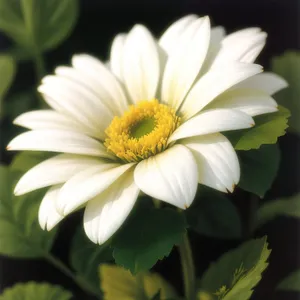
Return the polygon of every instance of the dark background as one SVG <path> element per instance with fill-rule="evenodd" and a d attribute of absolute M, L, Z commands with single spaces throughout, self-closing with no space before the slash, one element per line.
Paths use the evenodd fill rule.
<path fill-rule="evenodd" d="M 159 35 L 166 27 L 178 18 L 189 13 L 195 13 L 201 15 L 210 15 L 213 25 L 223 25 L 229 32 L 249 26 L 259 26 L 269 34 L 268 43 L 258 61 L 268 70 L 271 56 L 282 54 L 287 49 L 300 50 L 300 2 L 296 0 L 182 0 L 160 0 L 134 1 L 112 0 L 81 0 L 80 16 L 76 27 L 68 40 L 55 50 L 46 54 L 47 71 L 51 73 L 56 65 L 69 63 L 72 54 L 84 52 L 96 55 L 102 59 L 106 59 L 110 43 L 114 35 L 123 31 L 127 31 L 136 23 L 142 23 L 148 26 L 155 35 Z M 274 291 L 277 283 L 290 272 L 300 267 L 299 250 L 299 220 L 282 218 L 270 222 L 256 233 L 257 236 L 267 235 L 272 251 L 270 265 L 257 288 L 253 300 L 290 300 L 299 299 L 296 293 Z M 30 261 L 0 258 L 0 290 L 17 282 L 33 280 L 50 282 L 63 285 L 68 289 L 73 291 L 77 299 L 88 299 L 71 281 L 53 267 L 43 261 L 34 260 Z M 280 139 L 280 147 L 282 151 L 282 157 L 278 176 L 263 202 L 282 196 L 289 196 L 299 191 L 300 167 L 300 138 L 290 133 Z M 237 245 L 237 241 L 222 241 L 191 235 L 196 264 L 199 274 L 214 260 L 225 251 Z M 82 216 L 78 213 L 65 220 L 60 227 L 58 237 L 53 250 L 54 254 L 67 261 L 69 244 L 74 232 L 75 225 L 79 223 Z M 156 270 L 160 272 L 181 291 L 180 267 L 178 263 L 178 255 L 175 250 L 170 257 L 157 265 Z M 34 85 L 35 78 L 33 65 L 29 62 L 23 62 L 18 67 L 18 73 L 12 92 L 20 91 Z M 6 144 L 15 134 L 7 119 L 3 119 L 1 124 L 3 135 L 1 139 L 1 161 L 8 164 L 12 154 L 5 153 L 2 146 Z M 249 201 L 246 197 L 235 202 L 245 220 L 249 206 Z M 4 36 L 0 36 L 0 48 L 8 47 L 8 42 Z"/>

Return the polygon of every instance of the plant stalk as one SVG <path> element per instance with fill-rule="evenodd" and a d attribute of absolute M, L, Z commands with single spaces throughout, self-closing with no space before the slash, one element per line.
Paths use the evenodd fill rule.
<path fill-rule="evenodd" d="M 90 283 L 83 278 L 82 277 L 78 277 L 61 261 L 51 254 L 49 253 L 45 253 L 44 256 L 47 261 L 53 265 L 68 277 L 72 279 L 80 288 L 89 294 L 93 294 L 95 296 L 99 299 L 102 299 L 100 289 L 99 291 L 94 288 Z"/>
<path fill-rule="evenodd" d="M 182 243 L 179 246 L 179 251 L 181 259 L 182 271 L 183 275 L 184 287 L 185 299 L 188 300 L 195 300 L 196 298 L 196 292 L 195 271 L 193 257 L 190 244 L 187 233 L 184 236 Z"/>

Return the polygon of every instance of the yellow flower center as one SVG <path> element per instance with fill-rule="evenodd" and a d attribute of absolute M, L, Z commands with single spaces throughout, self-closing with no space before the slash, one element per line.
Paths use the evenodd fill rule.
<path fill-rule="evenodd" d="M 125 112 L 122 117 L 115 117 L 105 131 L 107 137 L 104 144 L 108 150 L 124 161 L 129 162 L 140 161 L 163 151 L 167 146 L 167 142 L 169 137 L 180 124 L 180 118 L 176 115 L 174 110 L 166 105 L 160 103 L 155 99 L 150 101 L 142 101 L 135 105 L 130 106 L 128 111 Z"/>

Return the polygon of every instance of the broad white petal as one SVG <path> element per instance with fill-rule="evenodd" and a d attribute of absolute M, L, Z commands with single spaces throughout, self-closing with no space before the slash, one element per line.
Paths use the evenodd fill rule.
<path fill-rule="evenodd" d="M 206 57 L 210 39 L 210 24 L 208 16 L 203 18 L 200 18 L 194 21 L 183 34 L 182 40 L 186 38 L 186 42 L 179 44 L 174 52 L 169 57 L 165 68 L 162 86 L 162 102 L 168 104 L 176 110 L 178 109 L 198 74 Z"/>
<path fill-rule="evenodd" d="M 111 47 L 110 56 L 110 66 L 111 70 L 116 77 L 122 82 L 124 81 L 123 77 L 122 68 L 123 63 L 124 47 L 127 34 L 118 34 L 114 39 Z"/>
<path fill-rule="evenodd" d="M 235 151 L 228 139 L 221 134 L 217 133 L 208 135 L 195 137 L 182 140 L 181 143 L 188 147 L 193 154 L 197 162 L 198 170 L 198 180 L 200 184 L 203 184 L 226 193 L 228 191 L 233 192 L 234 188 L 238 183 L 240 178 L 240 168 L 238 159 Z"/>
<path fill-rule="evenodd" d="M 55 76 L 51 75 L 44 78 L 41 86 L 39 86 L 38 90 L 49 98 L 50 98 L 52 102 L 48 102 L 51 106 L 53 101 L 56 105 L 52 107 L 74 119 L 83 126 L 89 130 L 93 136 L 99 137 L 101 139 L 105 138 L 104 131 L 110 123 L 114 115 L 110 111 L 101 101 L 97 96 L 83 85 L 64 77 Z"/>
<path fill-rule="evenodd" d="M 84 228 L 87 235 L 94 243 L 101 244 L 105 243 L 120 227 L 126 219 L 130 213 L 138 197 L 139 189 L 134 182 L 132 171 L 128 171 L 122 176 L 106 190 L 87 203 L 84 215 Z"/>
<path fill-rule="evenodd" d="M 209 104 L 206 108 L 209 109 L 227 108 L 228 109 L 237 109 L 251 116 L 261 115 L 262 114 L 274 112 L 278 110 L 278 106 L 276 102 L 272 97 L 261 91 L 252 89 L 232 89 L 222 94 Z"/>
<path fill-rule="evenodd" d="M 80 155 L 65 154 L 61 154 L 46 160 L 32 168 L 21 177 L 15 188 L 14 192 L 17 196 L 34 190 L 56 184 L 63 183 L 70 179 L 75 174 L 93 166 L 105 163 L 99 159 L 94 158 Z"/>
<path fill-rule="evenodd" d="M 260 90 L 270 95 L 272 95 L 285 88 L 289 85 L 288 84 L 283 78 L 279 76 L 274 73 L 264 72 L 264 73 L 256 75 L 247 79 L 244 81 L 236 85 L 234 88 L 243 88 Z"/>
<path fill-rule="evenodd" d="M 123 70 L 123 75 L 127 90 L 133 101 L 135 103 L 142 100 L 151 100 L 155 98 L 160 74 L 159 65 L 159 57 L 157 45 L 150 32 L 142 25 L 135 25 L 128 35 L 124 47 Z"/>
<path fill-rule="evenodd" d="M 61 214 L 66 215 L 96 196 L 105 190 L 114 182 L 124 173 L 135 164 L 130 164 L 121 165 L 117 164 L 105 164 L 91 167 L 75 175 L 69 180 L 65 183 L 61 190 L 56 204 L 58 210 Z"/>
<path fill-rule="evenodd" d="M 75 131 L 80 133 L 89 134 L 88 130 L 83 126 L 77 122 L 73 119 L 67 116 L 53 110 L 38 110 L 36 111 L 32 111 L 24 113 L 20 115 L 15 119 L 13 123 L 20 126 L 30 129 L 34 130 L 41 129 L 59 129 L 66 130 Z"/>
<path fill-rule="evenodd" d="M 49 231 L 63 219 L 64 217 L 58 213 L 55 207 L 55 202 L 59 192 L 61 185 L 58 185 L 51 187 L 46 193 L 44 197 L 41 202 L 39 209 L 38 216 L 39 223 L 42 229 L 45 230 Z"/>
<path fill-rule="evenodd" d="M 253 63 L 265 45 L 267 34 L 259 29 L 261 28 L 248 28 L 233 33 L 224 38 L 222 42 L 222 46 L 214 62 L 214 65 L 218 64 L 222 64 L 230 61 L 238 61 L 248 63 Z"/>
<path fill-rule="evenodd" d="M 99 60 L 91 56 L 85 54 L 73 56 L 72 61 L 73 66 L 80 75 L 81 77 L 85 78 L 84 82 L 99 98 L 106 106 L 110 108 L 113 113 L 118 115 L 122 115 L 124 111 L 128 109 L 128 103 L 123 89 L 118 81 L 107 67 Z"/>
<path fill-rule="evenodd" d="M 31 150 L 38 151 L 61 152 L 76 154 L 88 155 L 104 157 L 113 158 L 107 151 L 103 145 L 98 141 L 87 136 L 79 133 L 68 131 L 60 130 L 35 130 L 26 132 L 19 135 L 12 140 L 7 147 L 7 150 Z"/>
<path fill-rule="evenodd" d="M 258 65 L 254 64 L 249 64 L 236 62 L 213 68 L 208 72 L 197 82 L 189 93 L 180 110 L 184 119 L 187 119 L 191 117 L 196 114 L 219 95 L 233 86 L 242 81 L 261 72 L 262 72 L 262 67 Z"/>
<path fill-rule="evenodd" d="M 174 141 L 179 139 L 201 135 L 203 135 L 225 131 L 242 129 L 247 128 L 254 126 L 254 121 L 251 116 L 238 110 L 230 109 L 212 109 L 200 113 L 196 116 L 187 121 L 175 130 L 168 140 L 168 144 Z"/>
<path fill-rule="evenodd" d="M 202 76 L 209 70 L 219 51 L 221 47 L 221 42 L 224 38 L 226 33 L 224 28 L 222 26 L 219 26 L 211 28 L 210 41 L 209 48 L 207 52 L 206 58 L 204 62 L 200 72 L 198 75 L 197 79 L 200 79 L 200 76 Z"/>
<path fill-rule="evenodd" d="M 194 199 L 197 188 L 198 175 L 196 162 L 192 154 L 185 146 L 180 145 L 176 145 L 163 152 L 140 162 L 135 169 L 134 174 L 135 183 L 144 193 L 152 197 L 166 202 L 176 206 L 182 209 L 185 209 L 190 206 Z"/>
<path fill-rule="evenodd" d="M 159 40 L 159 44 L 165 52 L 169 55 L 177 48 L 180 37 L 189 26 L 194 21 L 198 18 L 197 15 L 188 15 L 178 20 L 171 25 L 163 34 Z"/>

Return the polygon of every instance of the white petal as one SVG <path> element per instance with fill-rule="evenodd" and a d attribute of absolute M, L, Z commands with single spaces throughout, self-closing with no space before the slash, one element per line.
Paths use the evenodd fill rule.
<path fill-rule="evenodd" d="M 194 199 L 197 188 L 197 178 L 198 180 L 197 166 L 194 158 L 190 151 L 185 147 L 181 145 L 176 145 L 163 152 L 140 162 L 135 169 L 134 176 L 135 181 L 139 188 L 146 194 L 154 198 L 159 199 L 183 209 L 185 209 L 190 206 Z"/>
<path fill-rule="evenodd" d="M 76 154 L 88 155 L 104 157 L 113 158 L 107 151 L 101 143 L 85 135 L 78 133 L 69 131 L 59 130 L 33 130 L 21 134 L 16 137 L 11 141 L 7 147 L 7 150 L 31 150 L 38 151 L 61 152 Z"/>
<path fill-rule="evenodd" d="M 267 34 L 263 32 L 258 28 L 248 28 L 233 33 L 224 38 L 222 42 L 222 46 L 214 62 L 214 65 L 218 64 L 222 64 L 229 61 L 238 61 L 248 63 L 253 63 L 265 45 Z"/>
<path fill-rule="evenodd" d="M 79 173 L 75 175 L 69 180 L 65 183 L 61 190 L 56 204 L 58 210 L 61 214 L 66 215 L 96 196 L 105 190 L 122 175 L 126 171 L 134 165 L 132 164 L 127 164 L 123 165 L 115 164 L 104 164 L 102 165 L 94 166 Z"/>
<path fill-rule="evenodd" d="M 123 76 L 122 70 L 124 47 L 127 34 L 118 34 L 114 39 L 112 45 L 110 55 L 110 67 L 114 75 L 122 82 L 124 81 Z"/>
<path fill-rule="evenodd" d="M 55 206 L 55 201 L 58 195 L 61 185 L 57 185 L 50 188 L 47 192 L 42 200 L 42 201 L 39 208 L 38 217 L 39 223 L 42 229 L 50 231 L 53 227 L 59 223 L 64 217 L 57 212 Z"/>
<path fill-rule="evenodd" d="M 276 102 L 272 97 L 261 91 L 252 89 L 232 89 L 222 94 L 207 106 L 207 109 L 215 109 L 220 108 L 237 109 L 251 116 L 254 116 L 262 114 L 274 112 L 278 110 L 278 106 Z"/>
<path fill-rule="evenodd" d="M 220 26 L 215 27 L 211 28 L 210 41 L 209 48 L 207 52 L 207 55 L 200 72 L 198 75 L 198 79 L 204 74 L 208 71 L 216 57 L 221 47 L 221 42 L 225 36 L 226 33 L 224 28 Z"/>
<path fill-rule="evenodd" d="M 225 192 L 229 191 L 233 192 L 234 188 L 238 183 L 240 178 L 240 170 L 238 158 L 232 146 L 226 137 L 218 133 L 204 136 L 185 139 L 181 142 L 183 144 L 189 148 L 193 154 L 197 162 L 198 168 L 198 179 L 200 184 L 203 184 L 218 190 Z"/>
<path fill-rule="evenodd" d="M 236 62 L 225 65 L 213 68 L 202 77 L 194 86 L 188 95 L 182 106 L 180 110 L 184 119 L 190 118 L 192 116 L 196 114 L 203 108 L 218 96 L 222 93 L 230 88 L 236 84 L 252 76 L 262 72 L 262 67 L 256 64 L 252 64 L 240 63 Z"/>
<path fill-rule="evenodd" d="M 238 110 L 230 109 L 212 109 L 200 113 L 196 116 L 187 121 L 175 130 L 168 140 L 168 144 L 176 140 L 189 137 L 214 133 L 231 130 L 235 130 L 247 128 L 254 126 L 254 121 L 252 117 Z"/>
<path fill-rule="evenodd" d="M 123 72 L 124 79 L 128 92 L 134 103 L 143 100 L 150 100 L 155 98 L 159 77 L 160 70 L 159 69 L 159 58 L 157 45 L 149 31 L 143 25 L 135 25 L 128 35 L 124 47 Z"/>
<path fill-rule="evenodd" d="M 289 85 L 288 84 L 283 78 L 279 76 L 274 73 L 264 72 L 264 73 L 256 75 L 250 78 L 249 78 L 235 86 L 235 88 L 244 88 L 260 90 L 270 95 L 272 95 L 285 88 Z"/>
<path fill-rule="evenodd" d="M 139 189 L 134 182 L 132 172 L 129 171 L 121 177 L 105 191 L 87 203 L 84 215 L 84 228 L 87 235 L 94 243 L 102 244 L 108 240 L 121 226 L 131 211 L 138 197 Z"/>
<path fill-rule="evenodd" d="M 90 89 L 94 92 L 105 105 L 111 109 L 114 114 L 122 115 L 125 110 L 127 110 L 128 106 L 127 100 L 123 89 L 118 81 L 105 65 L 99 60 L 91 56 L 85 54 L 72 56 L 72 63 L 74 67 L 85 79 L 85 83 L 90 83 L 89 85 Z"/>
<path fill-rule="evenodd" d="M 95 158 L 78 155 L 66 154 L 61 154 L 46 160 L 32 168 L 21 177 L 15 188 L 14 192 L 17 196 L 40 188 L 65 182 L 71 178 L 75 174 L 95 165 L 103 164 L 103 161 Z"/>
<path fill-rule="evenodd" d="M 165 51 L 169 56 L 176 48 L 177 48 L 180 37 L 189 26 L 194 21 L 198 18 L 197 15 L 188 15 L 178 20 L 171 25 L 164 33 L 159 40 L 159 44 Z"/>
<path fill-rule="evenodd" d="M 180 44 L 174 52 L 169 56 L 164 73 L 162 88 L 162 102 L 170 105 L 176 110 L 178 109 L 200 70 L 206 56 L 210 39 L 210 23 L 208 17 L 196 19 L 184 33 L 182 39 L 186 39 L 186 42 Z"/>
<path fill-rule="evenodd" d="M 13 123 L 26 128 L 35 130 L 40 129 L 58 129 L 74 131 L 82 133 L 88 134 L 88 130 L 86 130 L 84 126 L 77 122 L 75 120 L 53 110 L 38 110 L 36 111 L 32 111 L 24 113 L 19 116 L 15 119 Z"/>
<path fill-rule="evenodd" d="M 51 99 L 50 105 L 54 102 L 57 104 L 52 108 L 56 109 L 59 108 L 59 111 L 75 119 L 79 123 L 89 130 L 93 136 L 99 137 L 102 140 L 105 136 L 104 131 L 110 123 L 114 115 L 109 110 L 94 93 L 81 84 L 79 84 L 67 78 L 56 76 L 46 76 L 43 80 L 41 86 L 37 89 Z"/>

